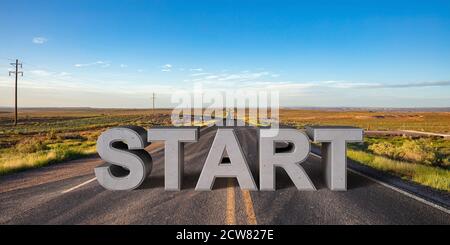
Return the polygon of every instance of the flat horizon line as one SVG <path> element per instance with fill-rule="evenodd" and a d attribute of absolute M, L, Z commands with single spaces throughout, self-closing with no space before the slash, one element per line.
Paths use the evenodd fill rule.
<path fill-rule="evenodd" d="M 420 111 L 420 110 L 431 111 L 450 112 L 450 106 L 434 107 L 373 107 L 369 107 L 337 106 L 289 106 L 281 107 L 279 109 L 304 109 L 327 110 L 369 110 L 392 111 L 397 111 L 395 110 L 403 111 L 407 110 Z M 102 110 L 152 110 L 152 108 L 126 107 L 94 107 L 72 106 L 63 106 L 59 107 L 55 106 L 33 106 L 31 107 L 19 107 L 19 109 L 31 110 L 46 109 L 79 109 Z M 172 110 L 175 108 L 165 107 L 159 107 L 154 110 Z M 14 110 L 14 107 L 0 106 L 0 109 Z M 196 107 L 191 109 L 197 109 Z M 236 107 L 239 109 L 240 107 Z"/>

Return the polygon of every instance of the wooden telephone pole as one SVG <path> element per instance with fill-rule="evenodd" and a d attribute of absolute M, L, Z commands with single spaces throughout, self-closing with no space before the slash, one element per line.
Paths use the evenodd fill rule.
<path fill-rule="evenodd" d="M 154 114 L 155 106 L 155 94 L 153 91 L 152 98 L 152 114 Z"/>
<path fill-rule="evenodd" d="M 17 100 L 18 94 L 17 89 L 18 91 L 18 76 L 20 73 L 23 78 L 23 73 L 22 71 L 18 71 L 20 65 L 21 70 L 22 68 L 22 64 L 18 62 L 18 60 L 17 58 L 15 63 L 10 63 L 11 65 L 15 67 L 15 71 L 9 71 L 9 75 L 10 77 L 12 73 L 13 74 L 15 75 L 15 113 L 14 122 L 14 126 L 16 126 L 18 121 L 18 104 Z"/>

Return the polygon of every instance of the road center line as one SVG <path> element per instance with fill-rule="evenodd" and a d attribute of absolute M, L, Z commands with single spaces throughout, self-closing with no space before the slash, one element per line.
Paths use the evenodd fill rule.
<path fill-rule="evenodd" d="M 70 192 L 85 185 L 90 183 L 95 180 L 96 180 L 96 177 L 93 178 L 82 183 L 78 185 L 68 189 L 61 192 L 63 194 Z"/>
<path fill-rule="evenodd" d="M 226 218 L 225 223 L 228 225 L 235 225 L 236 223 L 235 210 L 235 192 L 234 181 L 232 178 L 228 178 L 227 183 L 227 195 L 226 214 Z"/>
<path fill-rule="evenodd" d="M 245 209 L 247 217 L 247 224 L 252 225 L 257 225 L 257 221 L 253 206 L 253 203 L 251 198 L 250 191 L 246 190 L 242 190 L 242 195 L 245 207 Z"/>
<path fill-rule="evenodd" d="M 413 199 L 427 205 L 435 208 L 448 214 L 450 214 L 450 210 L 446 209 L 446 208 L 426 200 L 413 194 L 409 193 L 398 188 L 378 180 L 373 178 L 354 170 L 347 168 L 349 171 L 360 176 L 368 179 L 383 186 L 400 193 Z M 319 155 L 311 152 L 310 155 L 311 155 L 318 158 L 322 158 L 323 157 Z"/>

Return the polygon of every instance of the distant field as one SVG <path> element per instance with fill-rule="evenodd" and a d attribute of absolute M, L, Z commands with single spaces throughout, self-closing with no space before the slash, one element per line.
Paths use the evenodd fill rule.
<path fill-rule="evenodd" d="M 426 132 L 441 133 L 450 134 L 450 112 L 420 112 L 416 111 L 412 112 L 402 111 L 397 112 L 391 111 L 336 111 L 314 110 L 297 110 L 285 109 L 280 111 L 280 121 L 284 124 L 300 127 L 309 124 L 332 125 L 345 125 L 361 127 L 366 130 L 414 130 Z"/>
<path fill-rule="evenodd" d="M 95 146 L 97 137 L 108 128 L 121 125 L 135 125 L 145 127 L 164 125 L 170 125 L 170 109 L 159 109 L 154 111 L 139 109 L 106 109 L 68 108 L 56 109 L 49 109 L 21 109 L 19 115 L 19 122 L 18 126 L 12 126 L 12 110 L 0 109 L 0 175 L 12 172 L 82 157 L 96 152 Z M 395 136 L 375 137 L 365 137 L 364 144 L 351 145 L 349 152 L 349 157 L 361 163 L 437 189 L 450 191 L 450 140 L 434 137 L 427 137 L 423 138 Z M 316 110 L 282 109 L 280 113 L 281 123 L 299 128 L 309 124 L 328 125 L 345 125 L 361 127 L 367 130 L 413 130 L 437 133 L 450 133 L 450 112 L 367 111 L 357 110 L 353 111 L 343 110 Z"/>

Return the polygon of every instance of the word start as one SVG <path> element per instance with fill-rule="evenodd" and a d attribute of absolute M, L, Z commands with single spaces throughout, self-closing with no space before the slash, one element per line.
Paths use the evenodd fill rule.
<path fill-rule="evenodd" d="M 124 126 L 110 129 L 102 133 L 97 142 L 97 152 L 106 163 L 94 169 L 98 182 L 105 188 L 111 190 L 131 190 L 139 187 L 150 174 L 153 166 L 151 155 L 144 149 L 152 142 L 164 141 L 164 174 L 165 190 L 181 191 L 184 165 L 184 143 L 199 141 L 199 127 L 172 127 L 152 128 L 147 131 L 143 128 L 134 126 Z M 337 127 L 311 126 L 306 128 L 306 133 L 296 129 L 284 128 L 278 128 L 276 134 L 268 133 L 271 129 L 257 128 L 259 156 L 259 190 L 270 191 L 275 190 L 275 178 L 276 168 L 283 168 L 298 190 L 316 190 L 315 186 L 303 168 L 300 164 L 307 159 L 311 149 L 311 142 L 321 143 L 322 163 L 326 186 L 331 190 L 345 191 L 347 187 L 346 149 L 349 142 L 362 142 L 363 136 L 363 129 L 351 127 Z M 202 191 L 208 191 L 212 189 L 215 179 L 221 177 L 236 178 L 241 188 L 249 190 L 258 190 L 244 154 L 235 132 L 235 128 L 219 127 L 216 133 L 197 183 L 195 190 Z M 288 144 L 288 151 L 278 152 L 276 146 L 281 143 Z M 226 156 L 230 159 L 226 163 L 222 161 Z"/>

